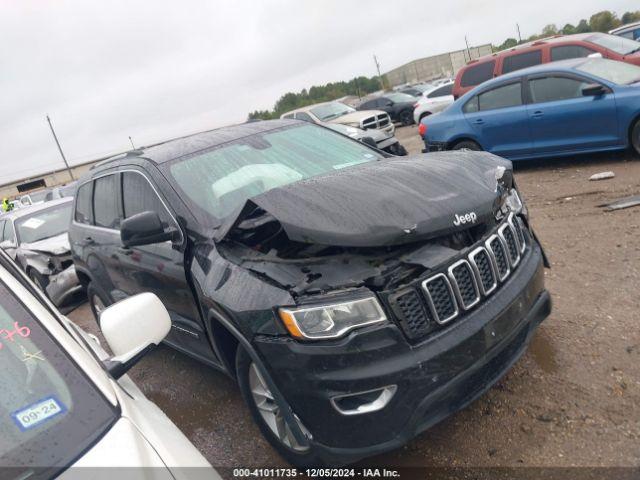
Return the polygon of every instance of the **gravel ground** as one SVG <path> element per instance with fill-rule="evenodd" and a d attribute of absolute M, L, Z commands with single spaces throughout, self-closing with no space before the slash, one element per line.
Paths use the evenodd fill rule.
<path fill-rule="evenodd" d="M 516 179 L 526 199 L 535 229 L 552 261 L 545 280 L 554 300 L 554 312 L 540 327 L 528 351 L 503 380 L 476 402 L 413 440 L 402 449 L 362 461 L 363 466 L 507 467 L 519 466 L 640 466 L 640 335 L 638 327 L 640 298 L 640 207 L 604 213 L 597 205 L 640 192 L 640 162 L 630 154 L 603 155 L 530 162 L 516 169 Z M 261 436 L 231 379 L 163 346 L 130 371 L 132 377 L 197 446 L 215 467 L 286 466 L 284 462 Z M 410 152 L 419 152 L 421 146 L 415 126 L 398 129 L 397 136 Z M 68 315 L 80 325 L 95 333 L 97 329 L 86 304 Z M 592 174 L 609 170 L 617 175 L 612 179 L 594 182 L 588 180 Z"/>

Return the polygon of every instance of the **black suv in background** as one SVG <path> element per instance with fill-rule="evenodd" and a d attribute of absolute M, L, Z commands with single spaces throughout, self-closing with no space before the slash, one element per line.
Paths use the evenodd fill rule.
<path fill-rule="evenodd" d="M 253 417 L 266 437 L 284 457 L 296 465 L 340 464 L 394 448 L 471 402 L 495 383 L 523 353 L 536 327 L 550 312 L 550 299 L 543 282 L 544 254 L 528 222 L 527 212 L 513 183 L 511 163 L 486 152 L 447 152 L 391 158 L 363 144 L 319 126 L 293 120 L 248 123 L 182 138 L 104 162 L 80 180 L 69 236 L 79 278 L 87 286 L 92 310 L 98 315 L 105 306 L 124 297 L 148 290 L 160 296 L 169 311 L 174 325 L 166 343 L 236 378 Z"/>
<path fill-rule="evenodd" d="M 391 92 L 378 97 L 366 100 L 356 108 L 359 110 L 381 110 L 387 112 L 393 122 L 400 122 L 406 126 L 414 123 L 413 112 L 417 100 L 410 95 L 403 93 L 395 92 Z"/>

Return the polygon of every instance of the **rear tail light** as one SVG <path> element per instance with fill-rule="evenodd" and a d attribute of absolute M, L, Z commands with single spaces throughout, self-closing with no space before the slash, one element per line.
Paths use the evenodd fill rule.
<path fill-rule="evenodd" d="M 427 129 L 426 125 L 421 123 L 418 128 L 419 134 L 424 137 L 425 134 Z"/>

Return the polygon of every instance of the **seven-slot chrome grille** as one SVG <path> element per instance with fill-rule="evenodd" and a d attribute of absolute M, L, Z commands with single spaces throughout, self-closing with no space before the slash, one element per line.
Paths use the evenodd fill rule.
<path fill-rule="evenodd" d="M 462 315 L 480 303 L 497 289 L 499 285 L 507 279 L 517 266 L 526 248 L 526 228 L 522 220 L 511 214 L 486 241 L 470 251 L 466 257 L 457 260 L 446 268 L 446 271 L 433 274 L 420 283 L 420 288 L 406 288 L 389 296 L 388 300 L 406 335 L 411 339 L 419 339 L 434 329 L 438 324 L 443 325 Z"/>

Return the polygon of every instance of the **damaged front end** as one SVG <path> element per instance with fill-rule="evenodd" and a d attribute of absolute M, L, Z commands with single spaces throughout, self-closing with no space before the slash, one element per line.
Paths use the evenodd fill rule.
<path fill-rule="evenodd" d="M 379 163 L 274 189 L 247 202 L 238 215 L 218 229 L 216 243 L 218 254 L 273 288 L 287 293 L 292 304 L 273 305 L 275 321 L 282 325 L 281 334 L 259 334 L 252 339 L 280 381 L 278 385 L 297 416 L 313 435 L 313 442 L 329 459 L 352 460 L 393 448 L 470 402 L 496 382 L 521 355 L 538 325 L 550 312 L 550 297 L 544 288 L 543 253 L 528 223 L 527 212 L 514 183 L 510 163 L 489 154 L 475 152 L 445 153 Z"/>
<path fill-rule="evenodd" d="M 25 243 L 20 246 L 17 253 L 18 260 L 29 275 L 56 306 L 60 307 L 78 303 L 83 300 L 78 294 L 82 292 L 84 288 L 77 277 L 69 247 L 67 236 L 63 234 L 58 236 L 32 243 Z"/>

